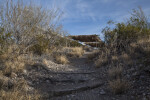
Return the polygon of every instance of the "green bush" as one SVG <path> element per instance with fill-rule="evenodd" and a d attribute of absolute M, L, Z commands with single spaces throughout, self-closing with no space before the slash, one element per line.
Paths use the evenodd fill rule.
<path fill-rule="evenodd" d="M 36 39 L 36 43 L 28 49 L 30 50 L 28 51 L 31 51 L 35 54 L 41 55 L 42 54 L 45 52 L 46 52 L 47 49 L 49 49 L 49 42 L 50 44 L 49 40 L 50 39 L 48 39 L 43 35 L 38 35 L 34 38 Z"/>
<path fill-rule="evenodd" d="M 132 14 L 130 15 L 132 15 L 128 21 L 126 22 L 119 23 L 115 24 L 114 28 L 112 29 L 109 27 L 104 28 L 102 32 L 104 33 L 105 43 L 109 45 L 114 45 L 118 48 L 124 49 L 129 47 L 131 43 L 139 41 L 138 40 L 138 39 L 144 36 L 144 37 L 150 35 L 150 29 L 148 27 L 148 23 L 146 18 L 141 8 L 138 9 L 140 10 L 133 10 Z"/>

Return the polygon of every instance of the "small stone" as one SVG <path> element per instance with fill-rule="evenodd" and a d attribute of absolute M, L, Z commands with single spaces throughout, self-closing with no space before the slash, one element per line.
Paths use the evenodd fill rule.
<path fill-rule="evenodd" d="M 26 87 L 24 88 L 28 91 L 31 91 L 35 88 L 31 87 Z"/>
<path fill-rule="evenodd" d="M 127 75 L 127 78 L 130 78 L 130 75 Z"/>
<path fill-rule="evenodd" d="M 12 78 L 16 78 L 17 76 L 17 74 L 13 72 L 12 71 L 11 76 Z"/>
<path fill-rule="evenodd" d="M 141 100 L 147 100 L 145 97 Z"/>
<path fill-rule="evenodd" d="M 105 95 L 106 93 L 103 89 L 99 91 L 101 92 L 100 93 L 101 95 Z"/>
<path fill-rule="evenodd" d="M 144 96 L 147 94 L 143 93 L 143 97 Z"/>
<path fill-rule="evenodd" d="M 145 78 L 145 76 L 143 75 L 141 75 L 140 78 L 141 79 Z"/>
<path fill-rule="evenodd" d="M 45 81 L 48 83 L 50 83 L 50 81 L 48 80 Z"/>
<path fill-rule="evenodd" d="M 23 73 L 26 74 L 27 74 L 27 70 L 23 70 Z"/>

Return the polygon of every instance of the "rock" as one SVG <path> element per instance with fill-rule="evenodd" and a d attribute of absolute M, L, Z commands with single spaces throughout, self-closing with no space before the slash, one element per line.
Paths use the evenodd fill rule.
<path fill-rule="evenodd" d="M 145 96 L 147 94 L 144 93 L 141 95 Z"/>
<path fill-rule="evenodd" d="M 31 91 L 35 88 L 27 86 L 26 86 L 25 89 L 27 91 Z"/>
<path fill-rule="evenodd" d="M 36 84 L 39 84 L 39 82 L 36 82 Z"/>
<path fill-rule="evenodd" d="M 145 77 L 146 76 L 142 75 L 141 74 L 140 79 L 144 79 Z"/>
<path fill-rule="evenodd" d="M 138 72 L 135 72 L 131 75 L 136 76 L 140 75 L 139 74 Z"/>
<path fill-rule="evenodd" d="M 127 75 L 127 78 L 130 78 L 130 75 Z"/>
<path fill-rule="evenodd" d="M 11 74 L 11 78 L 14 78 L 14 80 L 17 76 L 17 74 L 13 72 Z"/>
<path fill-rule="evenodd" d="M 25 74 L 27 74 L 27 70 L 24 69 L 23 72 Z"/>
<path fill-rule="evenodd" d="M 141 100 L 147 100 L 149 99 L 145 99 L 147 98 L 145 97 Z"/>
<path fill-rule="evenodd" d="M 50 80 L 46 80 L 47 83 L 50 83 Z"/>
<path fill-rule="evenodd" d="M 101 95 L 105 95 L 107 93 L 102 89 L 101 88 L 100 93 Z"/>

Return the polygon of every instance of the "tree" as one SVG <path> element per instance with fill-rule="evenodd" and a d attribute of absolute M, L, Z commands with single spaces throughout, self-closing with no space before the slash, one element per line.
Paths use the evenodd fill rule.
<path fill-rule="evenodd" d="M 3 28 L 5 28 L 4 33 L 10 33 L 12 38 L 17 45 L 23 45 L 25 48 L 26 46 L 25 50 L 35 45 L 37 45 L 37 43 L 41 43 L 37 40 L 43 40 L 48 39 L 49 43 L 50 44 L 45 43 L 50 46 L 54 45 L 57 39 L 58 35 L 63 33 L 64 32 L 61 25 L 56 22 L 57 21 L 59 21 L 59 17 L 60 19 L 62 13 L 57 9 L 55 10 L 53 9 L 49 10 L 43 9 L 43 8 L 39 6 L 35 6 L 31 4 L 27 5 L 25 5 L 19 0 L 18 1 L 17 3 L 14 3 L 13 0 L 9 0 L 3 5 L 5 6 L 1 6 L 0 13 L 0 23 Z M 38 39 L 40 35 L 44 39 Z"/>
<path fill-rule="evenodd" d="M 148 18 L 144 13 L 141 7 L 138 7 L 138 9 L 134 9 L 132 10 L 130 19 L 128 20 L 128 24 L 130 24 L 136 27 L 138 27 L 142 29 L 147 28 L 148 28 Z"/>

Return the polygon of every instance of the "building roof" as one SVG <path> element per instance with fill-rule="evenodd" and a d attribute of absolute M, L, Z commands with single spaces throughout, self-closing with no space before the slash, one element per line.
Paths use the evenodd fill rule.
<path fill-rule="evenodd" d="M 76 40 L 82 42 L 101 42 L 101 40 L 98 35 L 94 34 L 95 35 L 77 35 L 67 36 L 74 40 Z"/>

